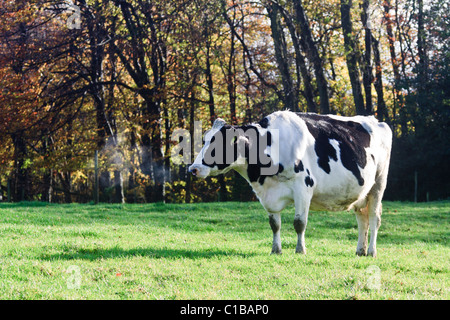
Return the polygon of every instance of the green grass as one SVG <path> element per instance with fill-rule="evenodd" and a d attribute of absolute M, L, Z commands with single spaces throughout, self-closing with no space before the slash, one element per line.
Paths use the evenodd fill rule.
<path fill-rule="evenodd" d="M 182 205 L 169 204 L 123 205 L 51 205 L 39 203 L 0 204 L 0 299 L 449 299 L 449 223 L 450 202 L 414 203 L 386 202 L 379 234 L 377 258 L 355 256 L 357 230 L 356 219 L 352 213 L 310 212 L 306 235 L 307 255 L 295 255 L 296 235 L 292 224 L 294 212 L 292 207 L 282 213 L 282 256 L 270 255 L 272 236 L 267 217 L 259 203 L 213 203 Z M 371 285 L 373 265 L 379 268 L 376 286 Z"/>

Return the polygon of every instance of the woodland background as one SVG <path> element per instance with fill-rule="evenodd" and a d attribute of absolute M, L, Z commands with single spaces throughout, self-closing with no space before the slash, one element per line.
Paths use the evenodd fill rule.
<path fill-rule="evenodd" d="M 13 201 L 91 202 L 94 186 L 94 153 L 98 150 L 100 202 L 152 202 L 245 201 L 254 199 L 251 189 L 237 173 L 200 180 L 187 175 L 186 165 L 175 165 L 170 158 L 170 149 L 179 142 L 170 140 L 172 132 L 180 127 L 192 131 L 194 120 L 202 120 L 204 130 L 219 116 L 231 124 L 241 124 L 259 120 L 273 111 L 287 109 L 304 112 L 330 113 L 343 115 L 372 114 L 389 124 L 394 132 L 391 166 L 385 199 L 422 201 L 448 198 L 450 194 L 449 169 L 450 142 L 449 137 L 450 102 L 449 3 L 443 0 L 188 0 L 146 1 L 142 0 L 0 1 L 0 199 Z"/>

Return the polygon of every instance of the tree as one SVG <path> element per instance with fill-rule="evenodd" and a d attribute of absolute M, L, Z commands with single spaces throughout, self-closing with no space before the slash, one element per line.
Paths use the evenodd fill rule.
<path fill-rule="evenodd" d="M 285 107 L 293 111 L 298 111 L 299 109 L 298 103 L 299 93 L 297 88 L 294 84 L 291 74 L 290 67 L 289 67 L 291 59 L 288 53 L 287 44 L 284 31 L 280 21 L 280 17 L 278 4 L 270 3 L 267 6 L 268 15 L 270 19 L 271 33 L 274 45 L 275 56 L 282 81 L 283 90 L 283 94 L 282 96 Z"/>
<path fill-rule="evenodd" d="M 237 0 L 153 1 L 131 0 L 76 0 L 72 6 L 62 0 L 0 1 L 0 182 L 3 195 L 10 186 L 13 200 L 39 200 L 59 202 L 88 201 L 92 200 L 92 159 L 95 151 L 100 150 L 102 201 L 132 202 L 169 201 L 186 202 L 225 199 L 252 199 L 238 179 L 230 175 L 205 182 L 190 178 L 185 165 L 175 165 L 168 156 L 174 143 L 169 139 L 175 127 L 192 129 L 196 119 L 211 124 L 218 117 L 225 118 L 232 124 L 255 121 L 276 110 L 285 109 L 346 115 L 373 114 L 394 128 L 394 145 L 387 194 L 394 199 L 411 199 L 415 175 L 418 179 L 417 200 L 444 198 L 448 195 L 448 157 L 449 117 L 448 4 L 440 0 L 402 0 L 377 2 L 361 0 L 359 9 L 349 1 L 276 0 L 252 1 Z M 82 19 L 74 30 L 69 22 L 74 17 L 72 9 Z"/>
<path fill-rule="evenodd" d="M 291 14 L 290 14 L 283 8 L 277 3 L 272 3 L 277 5 L 284 19 L 288 29 L 291 38 L 295 53 L 295 59 L 297 75 L 297 79 L 296 94 L 298 95 L 300 88 L 300 79 L 302 79 L 304 84 L 301 92 L 304 97 L 306 101 L 307 106 L 307 110 L 311 112 L 317 112 L 318 108 L 316 103 L 314 99 L 314 89 L 312 83 L 312 78 L 308 69 L 305 59 L 304 55 L 301 51 L 301 47 L 300 45 L 301 41 L 299 36 Z"/>
<path fill-rule="evenodd" d="M 314 68 L 314 73 L 316 78 L 318 91 L 320 98 L 320 109 L 321 113 L 326 114 L 331 112 L 329 101 L 328 89 L 328 85 L 323 70 L 323 63 L 322 59 L 319 54 L 316 44 L 313 38 L 307 16 L 303 7 L 301 0 L 292 0 L 294 8 L 296 15 L 295 14 L 296 20 L 300 29 L 301 39 L 301 44 L 306 52 L 308 57 L 312 63 Z"/>
<path fill-rule="evenodd" d="M 356 112 L 358 114 L 364 115 L 366 112 L 362 91 L 361 85 L 360 76 L 358 65 L 358 51 L 354 37 L 353 29 L 352 25 L 351 14 L 352 0 L 341 0 L 340 4 L 341 18 L 342 27 L 344 39 L 346 56 L 347 66 L 351 84 Z"/>
<path fill-rule="evenodd" d="M 372 54 L 372 48 L 373 36 L 371 30 L 369 16 L 369 10 L 370 0 L 363 0 L 362 7 L 361 19 L 364 30 L 364 37 L 365 49 L 362 61 L 363 84 L 365 96 L 365 114 L 374 114 L 374 111 L 372 101 L 372 82 L 373 78 L 372 73 L 372 62 L 371 58 Z"/>
<path fill-rule="evenodd" d="M 143 173 L 151 177 L 152 185 L 148 190 L 147 198 L 151 201 L 164 201 L 165 172 L 161 121 L 162 106 L 165 94 L 167 61 L 167 52 L 164 39 L 170 32 L 172 25 L 164 15 L 166 9 L 163 3 L 151 3 L 140 1 L 130 3 L 125 1 L 115 0 L 114 4 L 120 9 L 124 23 L 123 28 L 117 28 L 118 34 L 114 35 L 113 47 L 115 52 L 133 80 L 136 87 L 136 92 L 145 100 L 145 107 L 140 110 L 142 115 L 141 152 L 141 169 Z M 128 37 L 130 42 L 124 42 Z"/>

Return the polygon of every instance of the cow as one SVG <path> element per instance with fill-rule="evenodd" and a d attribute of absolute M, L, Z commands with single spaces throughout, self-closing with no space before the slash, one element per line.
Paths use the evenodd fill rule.
<path fill-rule="evenodd" d="M 296 253 L 306 254 L 305 235 L 309 210 L 325 210 L 330 211 L 355 210 L 358 227 L 358 238 L 356 254 L 360 256 L 377 256 L 376 243 L 377 235 L 381 222 L 382 205 L 381 201 L 386 187 L 392 143 L 392 132 L 388 125 L 382 122 L 378 122 L 374 116 L 358 116 L 348 117 L 333 115 L 321 115 L 313 113 L 296 113 L 289 111 L 277 111 L 265 117 L 259 122 L 241 126 L 231 126 L 221 119 L 216 119 L 211 129 L 204 136 L 205 144 L 188 171 L 195 176 L 202 178 L 228 172 L 233 169 L 246 179 L 269 216 L 269 223 L 273 233 L 272 254 L 281 254 L 282 250 L 280 237 L 281 219 L 280 213 L 286 206 L 293 204 L 295 208 L 294 225 L 297 236 Z M 370 229 L 370 243 L 367 249 L 369 227 Z"/>

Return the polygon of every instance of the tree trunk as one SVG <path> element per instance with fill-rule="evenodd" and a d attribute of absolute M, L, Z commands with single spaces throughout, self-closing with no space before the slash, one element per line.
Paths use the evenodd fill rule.
<path fill-rule="evenodd" d="M 237 32 L 236 27 L 233 22 L 228 15 L 227 0 L 220 0 L 222 14 L 226 21 L 229 27 L 232 34 L 238 39 L 242 46 L 243 52 L 246 54 L 249 68 L 257 77 L 263 85 L 273 90 L 281 101 L 283 101 L 283 97 L 281 93 L 276 84 L 271 81 L 267 81 L 260 71 L 253 62 L 251 51 L 244 41 L 244 40 Z"/>
<path fill-rule="evenodd" d="M 130 156 L 130 161 L 131 165 L 128 170 L 129 171 L 128 184 L 128 192 L 126 198 L 127 202 L 136 203 L 137 201 L 136 189 L 137 185 L 136 180 L 136 169 L 134 165 L 135 161 L 136 152 L 137 148 L 136 143 L 136 134 L 134 128 L 132 128 L 130 134 L 130 143 L 128 148 Z"/>
<path fill-rule="evenodd" d="M 380 54 L 379 49 L 379 41 L 372 37 L 372 45 L 374 54 L 375 70 L 375 79 L 374 83 L 375 89 L 377 93 L 377 116 L 378 120 L 383 121 L 389 124 L 391 123 L 389 117 L 387 108 L 384 99 L 383 85 L 382 78 L 382 70 Z"/>
<path fill-rule="evenodd" d="M 308 20 L 302 5 L 301 0 L 292 0 L 296 14 L 296 19 L 300 27 L 301 43 L 310 60 L 313 64 L 315 77 L 316 77 L 318 92 L 319 90 L 320 102 L 320 109 L 321 113 L 330 113 L 330 108 L 328 92 L 328 85 L 324 74 L 323 67 L 323 62 L 320 56 L 313 38 L 312 35 Z"/>
<path fill-rule="evenodd" d="M 42 192 L 41 201 L 50 203 L 52 202 L 53 184 L 53 170 L 51 169 L 47 169 L 44 175 L 43 180 L 44 187 L 44 191 Z"/>
<path fill-rule="evenodd" d="M 417 96 L 418 100 L 418 105 L 420 110 L 424 110 L 425 97 L 425 93 L 427 85 L 428 79 L 428 59 L 426 49 L 426 32 L 424 26 L 424 21 L 423 0 L 418 0 L 418 28 L 417 47 L 419 59 L 418 71 L 417 76 L 418 88 L 418 92 Z"/>
<path fill-rule="evenodd" d="M 26 143 L 21 132 L 18 133 L 14 134 L 13 133 L 12 138 L 14 146 L 15 171 L 16 171 L 14 187 L 14 197 L 15 201 L 23 201 L 30 200 L 29 197 L 29 170 L 26 163 L 27 154 L 27 150 Z"/>
<path fill-rule="evenodd" d="M 215 121 L 216 117 L 215 109 L 214 90 L 212 74 L 210 56 L 210 43 L 209 39 L 207 39 L 206 48 L 206 65 L 205 74 L 207 86 L 208 96 L 208 102 L 210 117 L 210 122 L 212 123 Z"/>
<path fill-rule="evenodd" d="M 115 170 L 114 173 L 114 186 L 115 190 L 114 197 L 114 203 L 125 203 L 125 199 L 123 189 L 123 179 L 122 172 L 118 170 Z"/>
<path fill-rule="evenodd" d="M 130 52 L 125 52 L 114 43 L 110 43 L 137 87 L 137 93 L 146 101 L 141 115 L 142 122 L 140 167 L 143 173 L 152 180 L 146 191 L 147 201 L 152 202 L 164 201 L 165 167 L 161 131 L 161 105 L 164 100 L 165 83 L 164 78 L 166 70 L 166 51 L 158 29 L 159 25 L 154 16 L 155 12 L 152 8 L 152 4 L 148 2 L 129 3 L 124 1 L 116 2 L 122 13 L 131 42 Z M 139 9 L 145 19 L 140 20 L 138 10 Z M 149 41 L 149 45 L 144 45 L 143 41 Z M 153 77 L 150 82 L 150 73 Z"/>
<path fill-rule="evenodd" d="M 391 8 L 390 0 L 385 0 L 383 4 L 384 10 L 384 19 L 389 47 L 391 61 L 394 77 L 393 95 L 394 97 L 393 105 L 392 122 L 394 126 L 396 122 L 396 113 L 403 105 L 403 95 L 399 95 L 399 85 L 400 79 L 399 64 L 395 47 L 395 41 L 396 41 L 393 29 L 394 22 L 391 18 L 390 12 Z"/>
<path fill-rule="evenodd" d="M 91 12 L 91 8 L 87 7 L 86 3 L 82 3 L 86 11 L 85 18 L 88 31 L 90 56 L 89 74 L 88 74 L 90 83 L 89 92 L 93 99 L 96 112 L 97 136 L 97 149 L 101 155 L 102 153 L 107 141 L 107 137 L 111 136 L 111 132 L 108 123 L 105 110 L 105 102 L 104 87 L 101 83 L 103 80 L 103 62 L 105 55 L 104 46 L 100 44 L 103 40 L 100 31 L 96 26 L 102 24 L 95 15 Z M 100 173 L 99 186 L 102 197 L 101 202 L 105 201 L 109 202 L 107 198 L 106 191 L 111 185 L 109 172 L 105 171 Z"/>
<path fill-rule="evenodd" d="M 195 106 L 196 102 L 195 100 L 196 96 L 195 91 L 195 85 L 197 77 L 196 73 L 193 76 L 191 92 L 190 91 L 191 98 L 189 114 L 189 131 L 191 139 L 190 138 L 191 148 L 191 164 L 193 161 L 195 156 L 193 150 L 194 152 L 194 124 Z M 192 175 L 188 173 L 187 172 L 186 179 L 186 195 L 185 200 L 186 204 L 191 202 L 192 185 Z"/>
<path fill-rule="evenodd" d="M 244 89 L 245 87 L 246 106 L 246 110 L 245 123 L 249 123 L 251 122 L 252 114 L 250 99 L 250 90 L 252 82 L 249 72 L 247 64 L 247 59 L 248 61 L 247 55 L 245 50 L 242 50 L 242 60 L 244 72 L 246 77 L 246 81 L 243 83 Z M 243 28 L 242 35 L 242 40 L 245 41 L 245 37 L 244 30 Z"/>
<path fill-rule="evenodd" d="M 356 113 L 362 115 L 366 114 L 362 92 L 361 85 L 360 77 L 357 60 L 357 52 L 356 43 L 354 40 L 353 30 L 351 18 L 351 14 L 352 0 L 341 0 L 340 10 L 341 12 L 341 22 L 343 31 L 345 48 L 346 55 L 347 67 L 352 88 L 353 95 L 356 111 Z"/>
<path fill-rule="evenodd" d="M 155 95 L 146 96 L 146 108 L 144 116 L 145 121 L 143 127 L 144 133 L 141 140 L 142 146 L 141 161 L 141 168 L 143 168 L 143 173 L 147 175 L 151 178 L 152 182 L 148 189 L 149 193 L 146 195 L 150 196 L 147 200 L 151 202 L 159 202 L 164 201 L 165 168 L 164 163 L 164 156 L 162 150 L 163 146 L 161 132 L 161 128 L 160 103 Z"/>
<path fill-rule="evenodd" d="M 365 100 L 366 114 L 373 114 L 374 112 L 372 101 L 372 66 L 371 61 L 372 39 L 372 35 L 370 27 L 369 14 L 369 10 L 370 0 L 363 0 L 361 18 L 363 26 L 365 33 L 365 52 L 364 52 L 362 68 L 363 72 L 363 83 L 365 95 Z"/>
<path fill-rule="evenodd" d="M 41 197 L 41 201 L 52 203 L 53 183 L 53 170 L 50 168 L 45 168 L 43 179 L 43 189 Z M 48 130 L 43 130 L 41 134 L 42 138 L 42 146 L 40 152 L 44 158 L 44 162 L 47 163 L 48 161 L 48 154 L 50 151 L 51 139 L 48 135 Z"/>
<path fill-rule="evenodd" d="M 289 60 L 286 41 L 283 28 L 280 22 L 279 15 L 279 7 L 275 4 L 267 5 L 267 9 L 271 23 L 271 35 L 274 42 L 275 57 L 282 81 L 283 89 L 283 102 L 285 107 L 295 112 L 299 111 L 298 106 L 298 91 L 295 90 L 292 77 L 289 68 Z"/>
<path fill-rule="evenodd" d="M 304 84 L 303 89 L 301 93 L 304 97 L 306 101 L 307 105 L 307 111 L 312 112 L 318 112 L 318 108 L 316 103 L 314 100 L 314 90 L 312 85 L 312 81 L 309 70 L 308 70 L 305 59 L 300 49 L 300 45 L 301 41 L 298 36 L 297 31 L 290 16 L 286 12 L 283 8 L 279 8 L 288 28 L 292 41 L 293 46 L 295 51 L 295 58 L 297 73 L 297 96 L 300 92 L 300 79 L 302 79 Z"/>
<path fill-rule="evenodd" d="M 232 32 L 230 36 L 231 36 L 230 41 L 230 51 L 229 55 L 228 64 L 226 68 L 226 75 L 227 89 L 229 98 L 230 116 L 230 124 L 235 125 L 237 121 L 236 114 L 236 79 L 235 74 L 236 76 L 235 66 L 236 42 L 235 33 Z M 216 114 L 210 114 L 211 119 Z M 233 21 L 234 23 L 234 18 Z"/>
<path fill-rule="evenodd" d="M 168 181 L 172 181 L 172 177 L 171 176 L 172 172 L 170 162 L 170 147 L 171 139 L 170 139 L 172 131 L 171 124 L 169 117 L 168 107 L 164 104 L 163 112 L 164 116 L 165 139 L 165 155 L 164 159 L 165 175 L 165 182 Z"/>
<path fill-rule="evenodd" d="M 60 179 L 62 186 L 64 194 L 64 202 L 67 203 L 71 203 L 71 173 L 69 172 L 63 172 L 65 173 L 59 172 L 58 175 Z"/>
<path fill-rule="evenodd" d="M 403 80 L 408 82 L 408 78 L 406 74 L 407 64 L 405 60 L 406 59 L 406 55 L 404 51 L 403 39 L 401 30 L 401 25 L 402 15 L 399 11 L 399 1 L 395 0 L 395 21 L 397 26 L 399 47 L 400 51 L 400 59 L 399 72 L 401 68 L 403 76 Z M 405 137 L 408 132 L 405 106 L 406 104 L 402 93 L 401 95 L 402 86 L 400 83 L 400 72 L 398 80 L 396 83 L 396 87 L 399 97 L 398 102 L 398 106 L 399 120 L 402 136 Z M 407 84 L 406 89 L 409 95 L 410 93 L 409 84 Z M 387 2 L 391 0 L 386 0 Z"/>
<path fill-rule="evenodd" d="M 186 104 L 184 103 L 182 108 L 179 108 L 177 111 L 178 124 L 178 128 L 182 128 L 185 129 L 186 127 L 186 121 L 185 117 L 186 113 Z M 177 180 L 186 181 L 188 172 L 187 171 L 187 165 L 189 164 L 181 162 L 178 167 L 177 177 L 174 177 L 174 180 Z M 184 137 L 181 139 L 185 139 Z M 181 141 L 182 140 L 178 141 L 181 142 Z"/>

